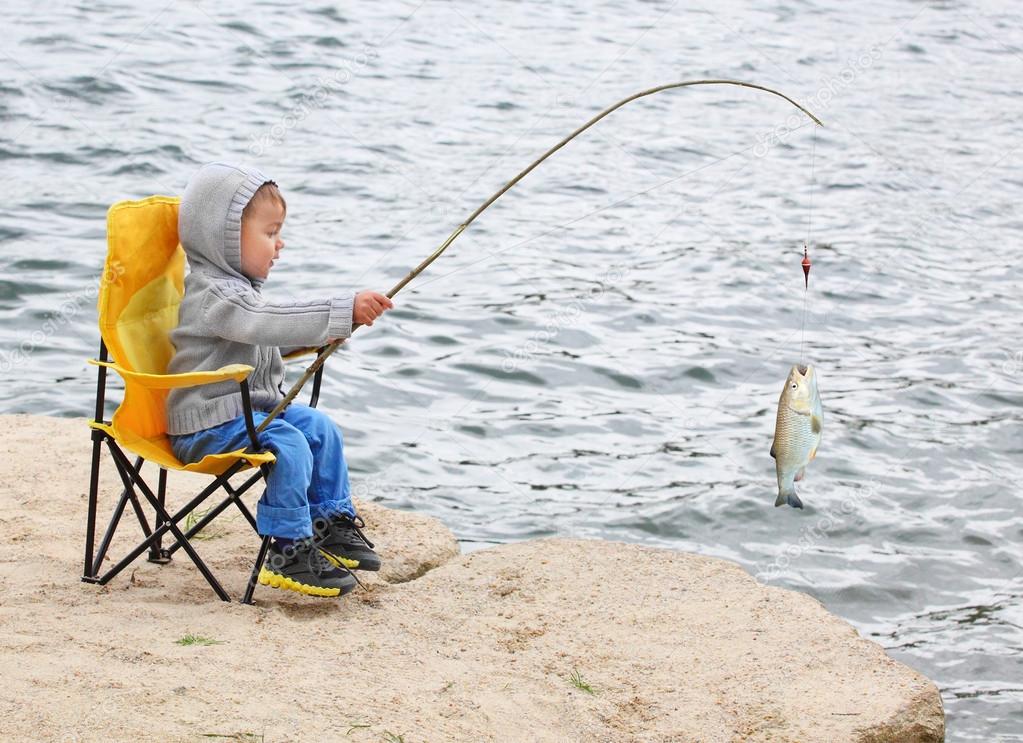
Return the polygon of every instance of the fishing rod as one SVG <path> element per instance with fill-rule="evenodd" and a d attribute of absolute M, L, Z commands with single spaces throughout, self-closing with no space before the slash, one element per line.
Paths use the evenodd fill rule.
<path fill-rule="evenodd" d="M 726 79 L 704 79 L 666 84 L 639 92 L 621 100 L 602 111 L 547 150 L 482 204 L 452 232 L 444 242 L 391 289 L 386 296 L 392 298 L 446 251 L 453 241 L 484 211 L 541 163 L 577 136 L 614 111 L 632 101 L 670 89 L 701 85 L 732 85 L 764 91 L 784 99 L 804 113 L 818 126 L 823 126 L 822 122 L 813 114 L 797 102 L 777 90 L 756 84 Z M 293 401 L 307 381 L 312 378 L 324 363 L 342 344 L 344 340 L 337 340 L 326 346 L 281 401 L 258 426 L 256 430 L 260 432 Z M 352 327 L 352 333 L 361 325 L 357 324 Z"/>

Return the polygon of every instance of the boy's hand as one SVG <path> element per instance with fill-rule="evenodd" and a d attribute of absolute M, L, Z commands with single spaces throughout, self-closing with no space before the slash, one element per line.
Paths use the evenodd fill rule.
<path fill-rule="evenodd" d="M 385 311 L 393 307 L 392 301 L 385 295 L 371 291 L 358 292 L 355 298 L 353 310 L 353 322 L 357 324 L 371 326 L 374 320 L 380 316 Z"/>

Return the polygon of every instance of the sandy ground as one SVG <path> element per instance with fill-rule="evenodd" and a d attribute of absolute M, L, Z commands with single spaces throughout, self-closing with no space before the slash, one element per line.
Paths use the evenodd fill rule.
<path fill-rule="evenodd" d="M 538 540 L 460 555 L 450 531 L 431 518 L 361 503 L 360 508 L 385 561 L 385 570 L 344 599 L 314 599 L 260 587 L 253 607 L 219 602 L 182 552 L 166 567 L 140 561 L 104 587 L 80 583 L 90 443 L 84 421 L 0 415 L 7 434 L 1 445 L 5 476 L 0 484 L 0 520 L 8 539 L 0 564 L 0 615 L 2 646 L 0 740 L 125 741 L 528 741 L 941 741 L 944 727 L 940 698 L 932 682 L 890 658 L 804 594 L 760 586 L 737 565 L 701 556 L 595 540 Z M 195 544 L 231 593 L 239 594 L 245 583 L 257 543 L 246 523 L 233 513 Z M 180 503 L 193 490 L 194 478 L 172 478 L 170 501 Z M 112 467 L 107 467 L 101 521 L 119 492 Z M 112 551 L 116 554 L 138 538 L 138 525 L 126 520 Z M 189 633 L 215 644 L 177 644 Z"/>

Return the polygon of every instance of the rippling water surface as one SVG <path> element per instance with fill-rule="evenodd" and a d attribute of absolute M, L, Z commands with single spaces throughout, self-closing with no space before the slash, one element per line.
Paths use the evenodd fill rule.
<path fill-rule="evenodd" d="M 565 148 L 484 213 L 440 261 L 399 296 L 398 308 L 331 361 L 323 405 L 345 428 L 356 487 L 361 496 L 438 516 L 467 548 L 546 535 L 605 537 L 728 557 L 772 583 L 808 592 L 942 687 L 951 740 L 1023 740 L 1023 519 L 1021 509 L 1023 386 L 1020 249 L 1023 11 L 1013 2 L 806 1 L 623 2 L 515 5 L 432 1 L 352 6 L 219 3 L 7 5 L 0 56 L 0 336 L 3 340 L 1 410 L 68 416 L 88 415 L 95 381 L 84 360 L 96 351 L 95 286 L 104 255 L 104 210 L 117 199 L 181 192 L 191 172 L 209 159 L 255 160 L 280 183 L 289 201 L 286 249 L 266 292 L 297 297 L 352 287 L 386 289 L 438 244 L 475 207 L 545 148 L 609 103 L 646 87 L 687 78 L 730 77 L 776 86 L 813 109 L 827 124 L 816 132 L 781 99 L 739 88 L 688 88 L 630 104 Z M 819 370 L 826 417 L 824 443 L 802 489 L 806 512 L 775 508 L 770 444 L 777 397 L 789 367 L 801 358 L 801 248 L 808 234 L 814 261 L 803 354 Z"/>

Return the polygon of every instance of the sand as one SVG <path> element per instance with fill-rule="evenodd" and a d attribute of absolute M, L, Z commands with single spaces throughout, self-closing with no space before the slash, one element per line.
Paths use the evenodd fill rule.
<path fill-rule="evenodd" d="M 182 552 L 165 566 L 140 561 L 103 587 L 80 582 L 90 443 L 84 421 L 0 415 L 7 435 L 1 445 L 5 476 L 0 484 L 0 520 L 8 540 L 0 566 L 0 617 L 3 647 L 1 739 L 83 741 L 405 741 L 895 741 L 907 743 L 943 740 L 944 722 L 939 692 L 927 678 L 896 662 L 809 596 L 761 585 L 738 566 L 720 559 L 606 541 L 554 539 L 528 541 L 461 555 L 449 530 L 430 517 L 359 503 L 386 567 L 345 599 L 315 599 L 260 587 L 255 606 L 219 602 Z M 233 594 L 241 594 L 258 543 L 246 523 L 230 511 L 196 547 Z M 170 502 L 179 504 L 202 478 L 171 477 Z M 117 494 L 112 466 L 104 472 L 101 523 Z M 113 551 L 121 553 L 140 532 L 126 519 Z M 189 633 L 216 644 L 178 644 Z"/>

